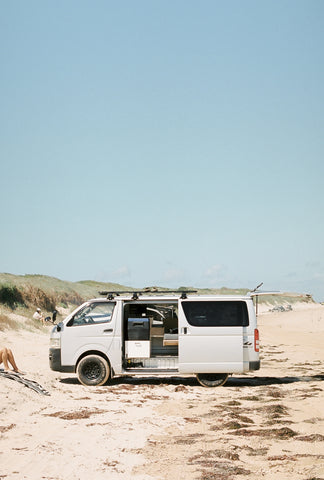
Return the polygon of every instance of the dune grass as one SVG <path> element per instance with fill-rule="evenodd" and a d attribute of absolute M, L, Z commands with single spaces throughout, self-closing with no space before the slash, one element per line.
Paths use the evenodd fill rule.
<path fill-rule="evenodd" d="M 8 316 L 6 314 L 0 313 L 0 331 L 11 330 L 18 330 L 20 327 L 20 323 L 17 321 L 13 319 L 12 319 Z"/>
<path fill-rule="evenodd" d="M 33 310 L 38 307 L 44 311 L 50 313 L 59 307 L 69 308 L 79 305 L 85 301 L 99 296 L 99 291 L 103 291 L 142 290 L 114 283 L 107 283 L 90 280 L 84 280 L 76 282 L 67 281 L 48 276 L 35 274 L 31 275 L 15 275 L 7 273 L 0 273 L 0 304 L 7 307 L 12 310 L 18 309 L 22 309 L 29 314 Z M 275 295 L 263 297 L 259 297 L 259 303 L 264 303 L 270 305 L 276 305 L 299 302 L 313 302 L 312 297 L 295 294 L 291 294 L 291 296 L 282 297 Z M 248 289 L 231 289 L 226 287 L 216 288 L 207 288 L 179 287 L 178 291 L 191 289 L 197 290 L 198 294 L 239 295 L 244 295 L 248 293 Z M 162 287 L 157 287 L 163 290 L 168 290 L 168 288 Z"/>

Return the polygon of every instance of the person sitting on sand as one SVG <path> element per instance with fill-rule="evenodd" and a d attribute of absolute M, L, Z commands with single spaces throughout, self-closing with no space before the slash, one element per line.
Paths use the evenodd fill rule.
<path fill-rule="evenodd" d="M 9 362 L 13 368 L 14 372 L 19 373 L 23 373 L 18 368 L 15 361 L 12 351 L 8 348 L 5 347 L 0 349 L 0 364 L 3 363 L 4 365 L 4 370 L 6 371 L 10 371 L 8 363 Z"/>
<path fill-rule="evenodd" d="M 45 323 L 44 318 L 43 314 L 42 316 L 41 310 L 42 309 L 38 308 L 37 309 L 33 315 L 33 319 L 43 322 L 41 323 L 43 324 Z"/>

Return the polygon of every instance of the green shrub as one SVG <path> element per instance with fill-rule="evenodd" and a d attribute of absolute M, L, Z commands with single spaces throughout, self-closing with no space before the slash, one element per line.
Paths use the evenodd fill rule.
<path fill-rule="evenodd" d="M 7 284 L 2 284 L 4 285 L 0 285 L 0 303 L 2 303 L 6 305 L 12 309 L 14 309 L 19 305 L 25 305 L 24 300 L 22 295 L 18 288 L 16 286 Z"/>

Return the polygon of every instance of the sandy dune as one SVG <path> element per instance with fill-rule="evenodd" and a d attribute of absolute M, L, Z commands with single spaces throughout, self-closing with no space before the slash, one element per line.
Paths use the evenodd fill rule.
<path fill-rule="evenodd" d="M 152 479 L 202 480 L 261 479 L 289 479 L 311 480 L 324 478 L 324 411 L 323 392 L 324 366 L 323 350 L 324 340 L 324 306 L 318 305 L 281 313 L 262 313 L 259 317 L 262 363 L 261 370 L 252 374 L 232 377 L 224 387 L 206 389 L 198 385 L 194 378 L 136 379 L 115 378 L 109 386 L 89 388 L 80 385 L 74 375 L 53 373 L 48 366 L 48 348 L 49 332 L 33 333 L 24 330 L 0 332 L 1 344 L 11 346 L 14 351 L 18 365 L 27 372 L 27 377 L 40 383 L 50 392 L 51 396 L 43 396 L 14 381 L 0 377 L 1 398 L 0 431 L 0 479 L 56 480 L 121 479 L 147 480 Z"/>

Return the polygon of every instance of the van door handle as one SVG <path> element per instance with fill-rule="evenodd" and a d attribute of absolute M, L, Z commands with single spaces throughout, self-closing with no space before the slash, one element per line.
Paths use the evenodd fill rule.
<path fill-rule="evenodd" d="M 187 327 L 183 327 L 182 330 L 183 334 L 187 334 Z"/>
<path fill-rule="evenodd" d="M 111 328 L 107 329 L 106 329 L 102 332 L 107 333 L 113 332 L 113 329 Z"/>

